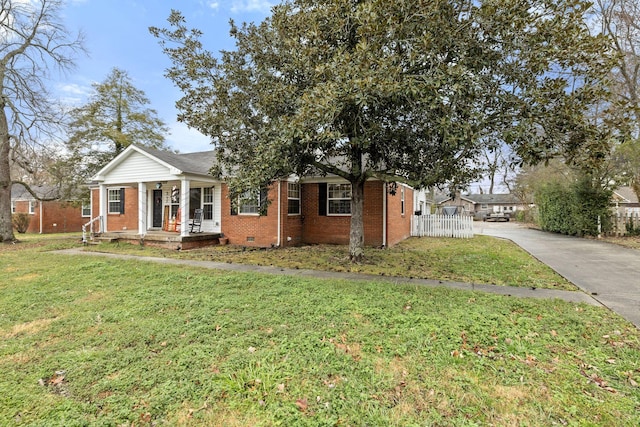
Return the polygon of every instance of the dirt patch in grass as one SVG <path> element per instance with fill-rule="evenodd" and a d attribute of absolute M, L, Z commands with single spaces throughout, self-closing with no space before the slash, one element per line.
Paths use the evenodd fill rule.
<path fill-rule="evenodd" d="M 14 325 L 10 331 L 3 336 L 7 339 L 12 338 L 25 334 L 35 334 L 48 328 L 50 324 L 56 320 L 56 318 L 49 318 L 45 319 L 39 319 L 32 321 Z"/>

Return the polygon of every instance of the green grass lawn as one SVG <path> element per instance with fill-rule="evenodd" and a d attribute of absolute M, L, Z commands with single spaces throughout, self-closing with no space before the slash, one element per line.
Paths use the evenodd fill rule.
<path fill-rule="evenodd" d="M 259 249 L 234 246 L 217 246 L 187 251 L 178 251 L 123 243 L 103 244 L 86 248 L 90 250 L 148 256 L 204 260 L 317 270 L 345 272 L 355 272 L 378 275 L 419 278 L 472 283 L 570 290 L 576 290 L 575 286 L 558 275 L 545 265 L 536 260 L 512 242 L 487 236 L 476 236 L 472 239 L 423 238 L 410 238 L 393 247 L 383 250 L 372 248 L 365 248 L 365 261 L 358 264 L 349 263 L 348 246 L 318 245 L 280 249 Z"/>
<path fill-rule="evenodd" d="M 635 426 L 640 425 L 640 332 L 609 310 L 559 301 L 543 301 L 389 283 L 333 281 L 236 273 L 50 253 L 49 249 L 75 245 L 70 241 L 34 239 L 0 249 L 0 425 L 72 426 L 76 425 L 293 426 L 369 426 L 580 425 Z"/>

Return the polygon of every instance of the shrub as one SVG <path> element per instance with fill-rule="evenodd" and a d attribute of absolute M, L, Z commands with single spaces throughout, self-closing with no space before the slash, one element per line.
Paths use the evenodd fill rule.
<path fill-rule="evenodd" d="M 12 224 L 18 233 L 25 234 L 29 226 L 30 220 L 31 218 L 29 214 L 25 213 L 16 213 L 12 215 Z"/>
<path fill-rule="evenodd" d="M 563 184 L 556 182 L 546 184 L 536 193 L 536 200 L 539 211 L 539 224 L 543 230 L 576 236 L 591 235 L 598 235 L 598 217 L 601 221 L 601 228 L 603 232 L 607 231 L 611 226 L 609 215 L 610 191 L 602 188 L 592 177 L 585 175 L 573 183 Z"/>

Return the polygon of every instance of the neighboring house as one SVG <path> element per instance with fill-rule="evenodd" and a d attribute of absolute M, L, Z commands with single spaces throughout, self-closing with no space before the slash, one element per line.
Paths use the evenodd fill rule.
<path fill-rule="evenodd" d="M 458 207 L 458 213 L 463 214 L 471 215 L 478 219 L 482 219 L 487 215 L 493 213 L 502 213 L 509 214 L 512 218 L 518 210 L 522 210 L 527 208 L 527 204 L 522 202 L 519 198 L 512 194 L 477 194 L 461 195 L 459 194 L 454 197 L 448 196 L 443 196 L 436 199 L 440 207 L 450 206 L 454 206 Z"/>
<path fill-rule="evenodd" d="M 613 191 L 612 199 L 615 207 L 615 212 L 623 216 L 628 216 L 638 214 L 640 214 L 640 202 L 637 196 L 631 187 L 621 187 Z"/>
<path fill-rule="evenodd" d="M 55 188 L 46 186 L 31 186 L 31 188 L 39 198 L 34 197 L 22 184 L 13 184 L 11 194 L 11 205 L 12 213 L 25 213 L 30 215 L 30 221 L 27 233 L 53 233 L 78 232 L 82 230 L 82 225 L 89 220 L 90 212 L 89 207 L 82 207 L 70 202 L 57 200 L 38 201 L 38 198 L 42 199 L 48 199 L 55 198 L 57 195 Z"/>
<path fill-rule="evenodd" d="M 350 212 L 351 187 L 347 181 L 335 176 L 285 179 L 272 183 L 266 191 L 246 194 L 232 207 L 227 184 L 208 173 L 216 157 L 213 151 L 179 154 L 131 145 L 102 169 L 94 178 L 92 188 L 91 217 L 100 217 L 103 233 L 127 233 L 146 240 L 162 231 L 181 236 L 175 245 L 184 249 L 199 245 L 195 243 L 184 244 L 197 236 L 187 226 L 197 209 L 202 209 L 203 216 L 200 231 L 213 236 L 224 235 L 231 244 L 263 247 L 305 244 L 348 244 L 351 217 Z M 365 185 L 364 220 L 365 244 L 371 246 L 390 246 L 410 236 L 412 214 L 417 210 L 428 206 L 424 193 L 415 191 L 409 186 L 399 185 L 394 195 L 390 194 L 385 183 L 371 179 Z M 266 197 L 271 202 L 264 213 L 259 209 Z"/>

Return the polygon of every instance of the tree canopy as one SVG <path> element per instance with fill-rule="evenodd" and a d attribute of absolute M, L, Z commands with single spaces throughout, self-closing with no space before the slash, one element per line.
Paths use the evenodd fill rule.
<path fill-rule="evenodd" d="M 135 87 L 127 72 L 116 67 L 112 69 L 103 82 L 92 84 L 93 92 L 86 104 L 71 111 L 69 146 L 74 149 L 92 147 L 92 151 L 107 153 L 113 157 L 121 152 L 128 146 L 133 143 L 155 148 L 164 148 L 164 136 L 168 130 L 165 124 L 157 115 L 156 110 L 146 107 L 150 102 L 143 91 Z"/>
<path fill-rule="evenodd" d="M 26 147 L 41 144 L 48 144 L 60 135 L 63 123 L 61 107 L 49 93 L 47 83 L 52 71 L 66 71 L 74 66 L 73 57 L 83 50 L 82 34 L 71 35 L 62 24 L 59 15 L 63 2 L 55 0 L 0 0 L 0 196 L 0 241 L 14 241 L 11 217 L 11 189 L 13 182 L 11 174 L 12 164 L 17 163 L 25 170 L 31 169 L 28 158 L 23 154 L 30 152 Z"/>
<path fill-rule="evenodd" d="M 165 135 L 168 131 L 164 121 L 157 116 L 156 110 L 148 107 L 150 101 L 142 90 L 135 87 L 128 73 L 116 67 L 106 77 L 104 81 L 92 85 L 93 91 L 86 104 L 72 110 L 70 116 L 67 146 L 70 155 L 58 162 L 57 168 L 64 170 L 73 170 L 73 179 L 66 184 L 73 190 L 77 192 L 78 184 L 83 184 L 106 164 L 132 143 L 159 149 L 165 149 Z"/>
<path fill-rule="evenodd" d="M 378 0 L 289 0 L 273 8 L 272 15 L 260 24 L 231 25 L 230 33 L 236 40 L 235 50 L 212 54 L 200 42 L 201 30 L 189 29 L 181 13 L 173 10 L 168 20 L 170 28 L 150 28 L 173 63 L 166 74 L 185 94 L 177 103 L 180 120 L 211 137 L 233 188 L 239 191 L 260 187 L 277 178 L 290 175 L 336 174 L 352 185 L 351 254 L 353 259 L 360 257 L 363 239 L 362 206 L 364 181 L 371 178 L 391 183 L 404 182 L 419 187 L 465 183 L 478 176 L 477 163 L 489 138 L 497 137 L 511 146 L 519 161 L 533 163 L 559 155 L 572 159 L 585 150 L 597 150 L 600 143 L 597 127 L 584 116 L 597 100 L 608 96 L 605 80 L 612 65 L 605 37 L 590 34 L 585 18 L 590 4 L 579 0 L 486 0 L 482 1 Z"/>

